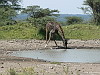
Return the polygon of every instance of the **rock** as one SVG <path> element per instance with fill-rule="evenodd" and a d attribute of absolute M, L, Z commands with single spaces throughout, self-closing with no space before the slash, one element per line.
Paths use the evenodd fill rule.
<path fill-rule="evenodd" d="M 3 66 L 0 68 L 5 68 Z"/>
<path fill-rule="evenodd" d="M 48 67 L 51 69 L 53 69 L 53 67 Z"/>

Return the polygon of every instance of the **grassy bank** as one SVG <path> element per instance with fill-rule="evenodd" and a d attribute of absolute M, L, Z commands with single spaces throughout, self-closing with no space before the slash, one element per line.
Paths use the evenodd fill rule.
<path fill-rule="evenodd" d="M 38 29 L 35 27 L 31 25 L 22 23 L 22 24 L 13 25 L 5 26 L 1 26 L 0 29 L 0 39 L 41 39 L 44 37 L 38 33 Z M 74 24 L 76 25 L 63 26 L 64 31 L 65 33 L 65 37 L 71 39 L 85 39 L 83 40 L 92 39 L 99 39 L 100 37 L 99 33 L 100 35 L 100 26 L 92 25 L 78 24 Z"/>
<path fill-rule="evenodd" d="M 72 25 L 64 27 L 63 27 L 65 34 L 66 38 L 75 39 L 81 39 L 85 40 L 92 39 L 100 39 L 100 26 L 92 25 L 78 24 L 74 25 Z"/>
<path fill-rule="evenodd" d="M 4 26 L 0 27 L 0 39 L 42 39 L 43 36 L 39 35 L 38 32 L 37 28 L 34 27 L 34 26 L 27 24 L 16 24 L 18 25 L 14 25 Z"/>

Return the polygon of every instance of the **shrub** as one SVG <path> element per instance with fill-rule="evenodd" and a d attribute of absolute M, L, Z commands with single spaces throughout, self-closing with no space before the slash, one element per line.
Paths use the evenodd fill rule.
<path fill-rule="evenodd" d="M 71 17 L 66 17 L 67 21 L 68 26 L 69 25 L 72 24 L 77 24 L 82 22 L 84 20 L 80 17 L 73 16 Z"/>

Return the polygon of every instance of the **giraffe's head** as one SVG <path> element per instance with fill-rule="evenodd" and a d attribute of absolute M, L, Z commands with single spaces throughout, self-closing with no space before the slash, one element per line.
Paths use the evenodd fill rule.
<path fill-rule="evenodd" d="M 68 39 L 64 39 L 63 44 L 66 49 L 67 49 L 67 45 Z"/>

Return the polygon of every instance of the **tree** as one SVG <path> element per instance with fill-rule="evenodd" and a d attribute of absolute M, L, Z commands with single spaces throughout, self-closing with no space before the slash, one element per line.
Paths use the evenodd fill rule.
<path fill-rule="evenodd" d="M 48 21 L 54 21 L 54 17 L 50 17 L 53 16 L 58 16 L 58 14 L 54 14 L 60 12 L 57 10 L 51 10 L 48 8 L 46 8 L 44 9 L 39 6 L 27 6 L 27 8 L 26 8 L 21 12 L 24 13 L 25 13 L 29 15 L 29 18 L 28 16 L 27 21 L 31 23 L 37 27 L 41 25 L 41 27 L 45 27 L 45 25 L 47 22 Z"/>
<path fill-rule="evenodd" d="M 81 8 L 87 12 L 88 11 L 92 11 L 93 19 L 94 23 L 98 25 L 100 24 L 100 0 L 86 0 L 85 2 L 84 0 L 84 5 L 90 6 L 84 9 L 85 8 Z"/>
<path fill-rule="evenodd" d="M 13 24 L 11 23 L 14 22 L 12 18 L 17 15 L 16 9 L 17 10 L 21 9 L 19 3 L 21 0 L 0 0 L 0 26 L 5 25 Z"/>
<path fill-rule="evenodd" d="M 8 7 L 2 8 L 4 7 L 0 8 L 0 25 L 2 26 L 3 25 L 7 25 L 8 24 L 9 25 L 12 19 L 13 18 L 11 17 L 16 15 L 16 12 L 12 9 Z"/>
<path fill-rule="evenodd" d="M 60 11 L 56 10 L 51 10 L 48 8 L 45 9 L 41 8 L 39 7 L 41 6 L 26 6 L 28 7 L 21 12 L 24 13 L 30 14 L 28 15 L 32 18 L 37 18 L 49 16 L 56 16 L 58 15 L 53 13 L 58 13 Z"/>
<path fill-rule="evenodd" d="M 20 4 L 18 3 L 22 1 L 20 0 L 0 0 L 0 6 L 3 5 L 3 6 L 10 5 L 16 6 Z"/>

